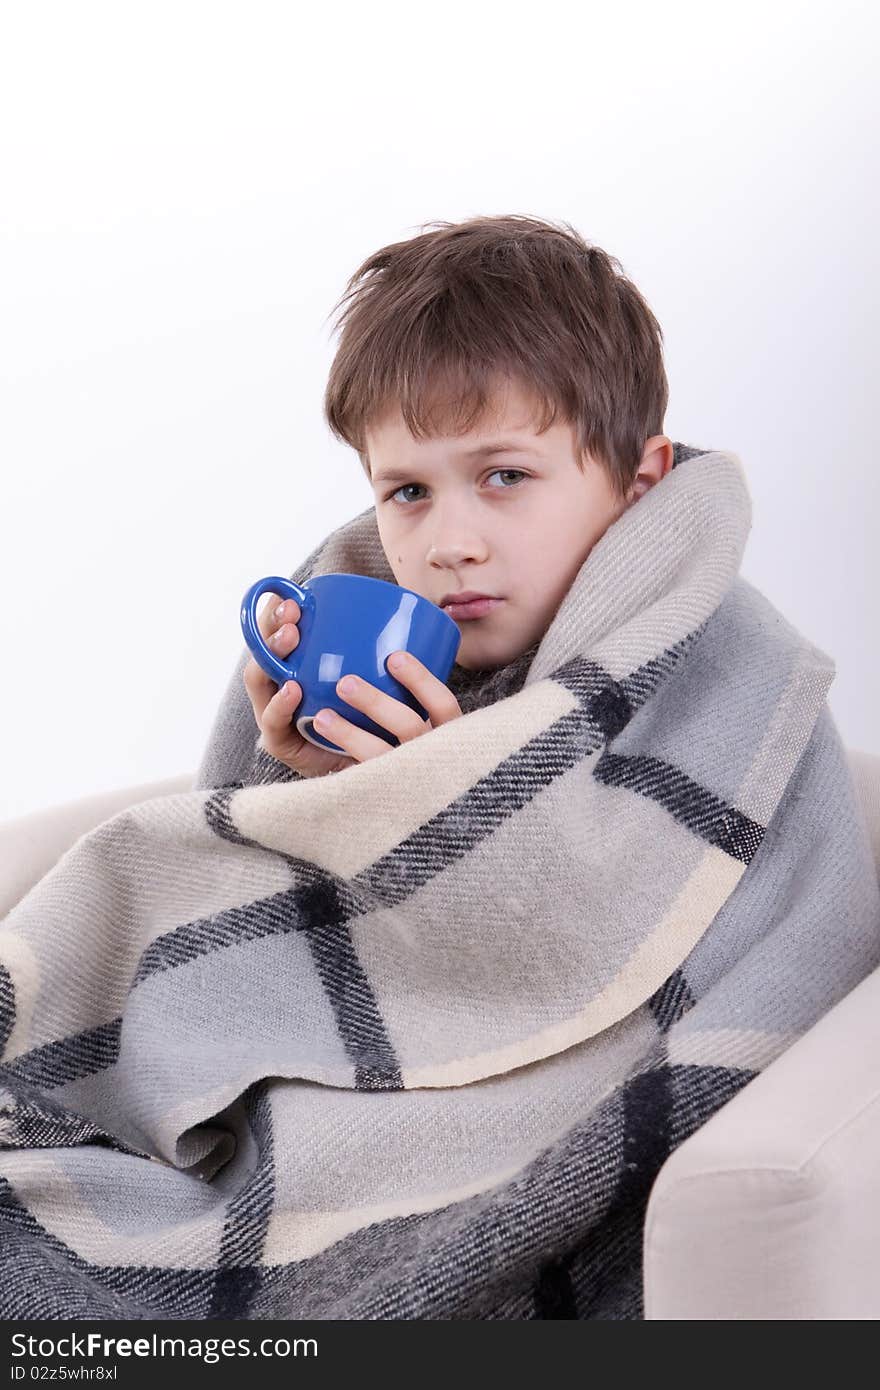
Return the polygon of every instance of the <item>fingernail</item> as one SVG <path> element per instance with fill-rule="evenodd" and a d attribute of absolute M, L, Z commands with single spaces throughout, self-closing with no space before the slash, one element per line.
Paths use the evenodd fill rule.
<path fill-rule="evenodd" d="M 339 681 L 337 688 L 340 693 L 344 695 L 349 694 L 354 692 L 358 683 L 355 678 L 350 676 L 346 676 Z"/>
<path fill-rule="evenodd" d="M 274 609 L 274 617 L 279 620 L 280 620 L 283 615 L 284 607 L 284 600 Z"/>
<path fill-rule="evenodd" d="M 388 660 L 389 667 L 393 670 L 403 669 L 407 663 L 407 654 L 399 652 L 391 655 Z"/>

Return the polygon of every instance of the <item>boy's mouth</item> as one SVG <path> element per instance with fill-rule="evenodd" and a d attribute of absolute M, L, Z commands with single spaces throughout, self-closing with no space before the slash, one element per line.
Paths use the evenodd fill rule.
<path fill-rule="evenodd" d="M 505 600 L 501 598 L 483 596 L 463 601 L 454 602 L 444 600 L 442 609 L 455 621 L 463 621 L 481 618 L 490 612 Z"/>

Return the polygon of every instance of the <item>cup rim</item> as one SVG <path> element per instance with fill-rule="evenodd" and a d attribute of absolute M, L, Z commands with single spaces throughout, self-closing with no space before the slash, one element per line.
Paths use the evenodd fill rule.
<path fill-rule="evenodd" d="M 357 580 L 381 585 L 395 589 L 402 593 L 408 594 L 420 601 L 426 603 L 438 612 L 458 631 L 458 625 L 443 608 L 432 600 L 392 580 L 384 580 L 372 575 L 361 575 L 350 572 L 342 572 L 334 571 L 316 575 L 303 582 L 302 587 L 306 588 L 320 580 L 333 579 Z"/>

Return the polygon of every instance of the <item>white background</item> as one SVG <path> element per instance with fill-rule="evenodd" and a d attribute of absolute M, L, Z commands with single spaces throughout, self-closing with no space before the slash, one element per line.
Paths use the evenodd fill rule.
<path fill-rule="evenodd" d="M 3 637 L 1 818 L 93 793 L 194 771 L 242 644 L 238 613 L 242 593 L 260 574 L 289 573 L 325 534 L 372 503 L 354 452 L 332 440 L 320 410 L 334 343 L 328 318 L 347 278 L 370 252 L 435 220 L 514 212 L 568 221 L 620 260 L 662 322 L 671 392 L 665 431 L 670 438 L 739 454 L 751 487 L 755 516 L 742 570 L 801 631 L 838 661 L 831 704 L 846 744 L 880 752 L 877 431 L 877 41 L 875 7 L 863 3 L 629 4 L 332 4 L 319 15 L 295 3 L 25 3 L 0 9 L 0 325 Z"/>

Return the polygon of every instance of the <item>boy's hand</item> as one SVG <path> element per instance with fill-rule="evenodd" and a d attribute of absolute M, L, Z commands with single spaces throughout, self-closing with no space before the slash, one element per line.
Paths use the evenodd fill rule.
<path fill-rule="evenodd" d="M 303 692 L 293 679 L 280 688 L 252 657 L 244 669 L 244 682 L 266 752 L 307 778 L 343 770 L 357 763 L 393 750 L 391 745 L 331 711 L 331 722 L 324 726 L 319 715 L 315 718 L 315 730 L 346 751 L 342 755 L 315 746 L 300 735 L 290 720 Z M 336 689 L 345 703 L 364 713 L 404 743 L 462 714 L 454 694 L 415 657 L 401 652 L 402 666 L 398 670 L 391 656 L 388 665 L 395 678 L 414 694 L 429 716 L 426 721 L 407 705 L 357 677 L 343 677 Z M 272 595 L 256 621 L 264 640 L 283 659 L 298 646 L 300 608 L 292 598 L 278 604 L 278 596 Z M 340 688 L 347 679 L 356 682 L 352 691 Z"/>
<path fill-rule="evenodd" d="M 318 747 L 302 737 L 291 722 L 294 712 L 302 697 L 302 690 L 297 682 L 292 680 L 279 687 L 252 656 L 244 668 L 243 679 L 261 735 L 261 743 L 268 753 L 306 778 L 344 770 L 354 764 L 356 760 Z M 288 599 L 279 604 L 279 596 L 270 594 L 268 602 L 257 617 L 257 625 L 266 643 L 282 658 L 286 658 L 298 646 L 300 609 L 295 600 Z"/>
<path fill-rule="evenodd" d="M 410 707 L 355 675 L 345 675 L 337 684 L 337 692 L 345 702 L 366 715 L 378 725 L 396 736 L 400 743 L 407 742 L 463 714 L 454 693 L 412 654 L 397 651 L 388 658 L 388 668 L 392 675 L 414 695 L 429 715 L 426 721 Z M 322 710 L 315 716 L 314 726 L 318 732 L 345 750 L 355 761 L 362 762 L 393 750 L 385 740 L 362 729 L 334 711 Z"/>

